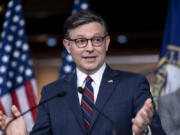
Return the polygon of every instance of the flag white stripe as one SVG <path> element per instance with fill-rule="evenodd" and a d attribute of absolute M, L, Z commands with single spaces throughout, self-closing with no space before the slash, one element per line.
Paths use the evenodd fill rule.
<path fill-rule="evenodd" d="M 29 105 L 27 99 L 25 91 L 25 87 L 23 86 L 21 87 L 16 90 L 16 94 L 18 98 L 18 100 L 20 107 L 21 111 L 24 112 L 28 110 L 29 109 Z M 31 130 L 34 123 L 32 118 L 31 111 L 29 114 L 28 112 L 25 116 L 24 114 L 24 118 L 27 124 L 27 128 L 29 132 Z"/>
<path fill-rule="evenodd" d="M 178 66 L 170 64 L 167 64 L 165 70 L 166 68 L 167 76 L 167 81 L 164 95 L 167 94 L 171 93 L 175 91 L 179 88 L 180 88 L 180 82 L 179 84 L 180 78 L 180 68 Z"/>
<path fill-rule="evenodd" d="M 5 112 L 7 116 L 12 117 L 11 108 L 12 104 L 12 100 L 11 95 L 7 94 L 3 96 L 2 95 L 1 100 L 2 104 L 4 108 Z"/>
<path fill-rule="evenodd" d="M 38 93 L 37 84 L 35 79 L 31 79 L 31 82 L 30 80 L 33 90 L 36 101 L 37 104 L 37 98 L 38 94 L 37 96 Z"/>

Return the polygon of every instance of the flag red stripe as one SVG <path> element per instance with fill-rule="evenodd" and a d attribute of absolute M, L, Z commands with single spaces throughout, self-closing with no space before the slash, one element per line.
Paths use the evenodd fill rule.
<path fill-rule="evenodd" d="M 6 113 L 3 106 L 1 100 L 0 102 L 0 109 L 4 115 L 5 113 L 6 115 Z"/>
<path fill-rule="evenodd" d="M 30 81 L 27 81 L 24 86 L 25 88 L 26 93 L 25 91 L 26 94 L 29 106 L 31 108 L 36 105 L 36 99 L 33 89 L 32 85 Z M 34 123 L 36 121 L 37 111 L 37 109 L 34 109 L 31 113 Z"/>
<path fill-rule="evenodd" d="M 16 105 L 16 106 L 21 113 L 21 110 L 18 100 L 16 93 L 16 91 L 12 91 L 10 94 L 12 99 L 12 104 L 15 105 Z"/>

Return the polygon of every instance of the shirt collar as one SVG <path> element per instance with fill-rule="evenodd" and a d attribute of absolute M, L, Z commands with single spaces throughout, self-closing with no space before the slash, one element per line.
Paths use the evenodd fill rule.
<path fill-rule="evenodd" d="M 96 84 L 101 82 L 102 76 L 104 72 L 106 66 L 105 62 L 98 70 L 99 71 L 97 71 L 93 74 L 89 76 L 94 80 L 92 81 Z M 76 67 L 77 79 L 77 84 L 79 88 L 79 86 L 82 87 L 85 82 L 85 78 L 87 77 L 87 74 L 84 73 L 77 68 Z"/>

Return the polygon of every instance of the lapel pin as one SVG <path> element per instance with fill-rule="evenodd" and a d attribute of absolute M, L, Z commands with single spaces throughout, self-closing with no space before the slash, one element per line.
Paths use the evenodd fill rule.
<path fill-rule="evenodd" d="M 108 83 L 113 83 L 113 80 L 108 80 Z"/>

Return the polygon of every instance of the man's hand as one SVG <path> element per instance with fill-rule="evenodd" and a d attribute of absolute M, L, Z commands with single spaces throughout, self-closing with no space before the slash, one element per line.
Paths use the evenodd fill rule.
<path fill-rule="evenodd" d="M 145 102 L 144 106 L 141 108 L 135 117 L 135 118 L 132 119 L 133 127 L 132 125 L 132 130 L 135 134 L 136 135 L 144 135 L 144 133 L 147 128 L 147 127 L 150 123 L 151 122 L 154 111 L 152 103 L 152 99 L 150 98 L 148 98 Z"/>
<path fill-rule="evenodd" d="M 6 133 L 8 135 L 27 135 L 27 131 L 25 122 L 23 118 L 24 117 L 19 117 L 19 118 L 12 122 L 8 127 Z M 12 119 L 8 117 L 1 112 L 3 111 L 0 111 L 0 130 L 4 131 L 4 129 L 7 124 L 7 123 Z M 14 116 L 19 116 L 20 114 L 20 113 L 16 107 L 16 106 L 13 105 L 11 108 L 11 110 Z"/>

